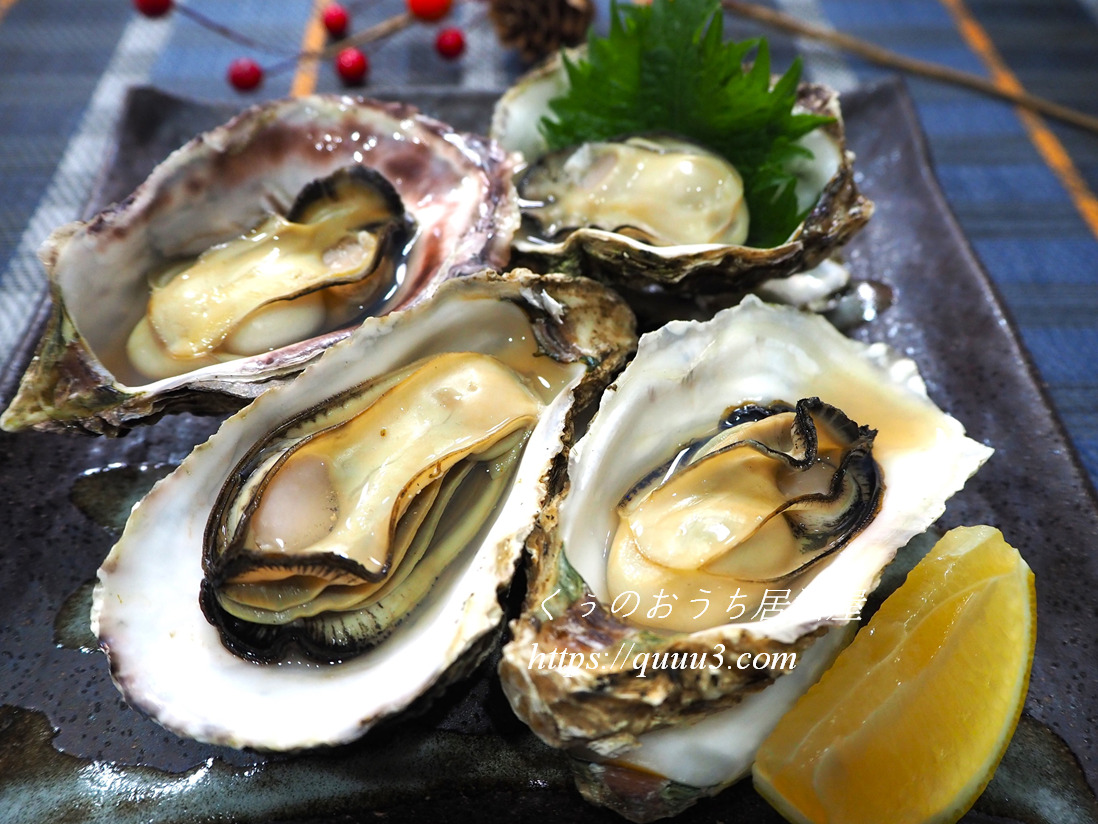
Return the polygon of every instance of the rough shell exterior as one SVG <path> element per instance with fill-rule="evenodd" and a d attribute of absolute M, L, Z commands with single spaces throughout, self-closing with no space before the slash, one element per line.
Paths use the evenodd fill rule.
<path fill-rule="evenodd" d="M 89 220 L 61 226 L 44 243 L 40 255 L 49 278 L 52 313 L 15 399 L 0 422 L 8 430 L 30 428 L 115 435 L 172 411 L 220 412 L 234 409 L 297 372 L 350 330 L 342 329 L 266 353 L 142 385 L 126 385 L 104 365 L 102 352 L 118 349 L 117 337 L 132 328 L 144 305 L 146 273 L 161 260 L 195 254 L 256 224 L 268 210 L 284 211 L 304 185 L 350 163 L 373 166 L 393 183 L 420 229 L 417 244 L 409 256 L 405 280 L 386 310 L 412 305 L 447 278 L 505 265 L 517 217 L 510 156 L 489 140 L 460 132 L 405 105 L 338 96 L 314 96 L 256 105 L 219 127 L 195 138 L 163 161 L 131 196 Z"/>
<path fill-rule="evenodd" d="M 707 632 L 670 637 L 644 631 L 616 618 L 570 566 L 556 537 L 559 497 L 541 517 L 528 543 L 535 575 L 524 606 L 523 616 L 512 624 L 512 637 L 499 668 L 506 692 L 517 714 L 546 742 L 593 759 L 629 749 L 644 732 L 696 719 L 739 702 L 746 693 L 767 687 L 780 673 L 770 670 L 725 668 L 654 669 L 640 679 L 633 665 L 636 656 L 648 653 L 712 656 L 715 642 L 728 639 Z M 811 632 L 790 643 L 744 634 L 733 640 L 735 653 L 766 653 L 801 652 L 816 638 Z M 561 650 L 583 654 L 588 661 L 594 653 L 601 663 L 598 669 L 563 672 L 563 668 L 537 668 L 535 654 Z M 544 619 L 542 604 L 553 619 Z"/>

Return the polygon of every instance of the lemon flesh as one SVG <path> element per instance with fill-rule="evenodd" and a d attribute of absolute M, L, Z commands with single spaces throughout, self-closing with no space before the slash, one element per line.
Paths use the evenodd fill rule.
<path fill-rule="evenodd" d="M 839 824 L 903 824 L 955 822 L 971 807 L 994 773 L 1017 724 L 1025 698 L 1035 641 L 1035 595 L 1033 574 L 1019 554 L 992 527 L 964 527 L 949 531 L 914 569 L 813 688 L 783 718 L 759 750 L 752 772 L 756 789 L 789 821 Z"/>

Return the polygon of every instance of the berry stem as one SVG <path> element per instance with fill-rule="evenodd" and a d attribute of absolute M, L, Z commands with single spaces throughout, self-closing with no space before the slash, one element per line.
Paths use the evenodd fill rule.
<path fill-rule="evenodd" d="M 186 16 L 199 25 L 235 43 L 270 54 L 285 55 L 287 50 L 276 49 L 261 41 L 252 38 L 217 22 L 184 4 L 176 3 L 175 10 L 180 14 Z"/>
<path fill-rule="evenodd" d="M 347 47 L 358 46 L 384 39 L 410 26 L 417 21 L 408 13 L 400 13 L 347 37 L 331 43 L 319 50 L 306 50 L 275 64 L 267 69 L 268 74 L 274 75 L 295 68 L 300 60 L 330 60 Z"/>
<path fill-rule="evenodd" d="M 329 58 L 337 54 L 343 49 L 350 46 L 359 46 L 385 38 L 406 28 L 416 22 L 414 17 L 406 12 L 398 14 L 329 45 L 317 53 L 300 55 L 304 57 L 317 57 L 321 59 Z"/>

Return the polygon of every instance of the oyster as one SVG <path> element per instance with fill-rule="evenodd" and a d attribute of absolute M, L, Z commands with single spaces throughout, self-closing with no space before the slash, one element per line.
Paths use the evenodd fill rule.
<path fill-rule="evenodd" d="M 47 239 L 40 253 L 49 278 L 53 311 L 17 394 L 0 422 L 9 431 L 28 427 L 114 435 L 173 410 L 220 411 L 235 408 L 298 371 L 363 318 L 415 304 L 446 278 L 504 265 L 518 219 L 508 154 L 487 140 L 455 131 L 405 105 L 331 96 L 313 96 L 258 105 L 180 148 L 158 166 L 130 197 L 89 220 L 60 227 Z M 206 325 L 195 323 L 215 302 L 218 307 Z M 233 282 L 233 298 L 221 300 L 225 281 Z M 187 293 L 200 296 L 200 305 L 180 299 Z M 263 241 L 264 257 L 254 250 Z"/>
<path fill-rule="evenodd" d="M 808 215 L 785 241 L 771 248 L 747 247 L 736 233 L 708 238 L 691 233 L 678 238 L 653 238 L 642 232 L 618 230 L 648 219 L 658 221 L 668 198 L 646 198 L 638 203 L 632 220 L 589 218 L 588 222 L 545 220 L 543 203 L 557 198 L 574 199 L 578 196 L 563 186 L 555 194 L 519 179 L 519 188 L 529 187 L 530 202 L 523 204 L 523 226 L 514 238 L 515 261 L 536 270 L 575 272 L 603 280 L 622 292 L 642 316 L 661 322 L 669 317 L 695 316 L 699 302 L 707 309 L 730 305 L 765 281 L 812 269 L 834 255 L 870 218 L 874 205 L 858 191 L 854 176 L 853 155 L 846 148 L 838 94 L 822 85 L 801 84 L 798 94 L 799 110 L 834 117 L 834 121 L 809 133 L 799 141 L 813 156 L 796 161 L 797 203 Z M 597 190 L 608 180 L 630 180 L 633 174 L 622 171 L 611 178 L 592 170 L 607 164 L 605 149 L 566 151 L 546 157 L 547 147 L 536 126 L 549 113 L 548 102 L 567 88 L 567 78 L 559 55 L 522 77 L 497 103 L 490 133 L 503 147 L 522 154 L 536 180 L 547 177 L 568 181 L 593 181 Z M 747 217 L 734 197 L 724 223 L 738 228 Z M 729 175 L 721 170 L 704 185 L 723 196 L 729 187 L 716 183 Z M 570 164 L 574 171 L 566 175 L 561 170 Z M 603 200 L 589 192 L 584 199 Z M 712 163 L 703 154 L 696 162 Z M 647 209 L 653 216 L 636 217 Z M 587 169 L 577 170 L 582 160 Z"/>
<path fill-rule="evenodd" d="M 749 297 L 706 322 L 675 322 L 642 337 L 636 357 L 606 394 L 589 429 L 568 455 L 567 482 L 547 507 L 529 541 L 532 565 L 530 589 L 499 666 L 505 691 L 516 711 L 542 739 L 579 757 L 584 794 L 641 820 L 668 814 L 735 781 L 750 765 L 751 753 L 790 700 L 781 671 L 823 668 L 840 643 L 818 641 L 828 628 L 848 624 L 853 606 L 870 592 L 896 551 L 940 516 L 947 500 L 991 454 L 929 400 L 911 360 L 893 358 L 883 344 L 865 345 L 844 337 L 820 317 Z M 750 695 L 750 724 L 726 746 L 744 750 L 725 760 L 729 770 L 717 778 L 687 755 L 714 713 L 733 710 Z M 599 777 L 626 769 L 633 758 L 644 776 L 601 784 Z M 667 765 L 663 778 L 651 777 L 654 764 Z M 642 804 L 632 793 L 650 794 Z"/>
<path fill-rule="evenodd" d="M 877 514 L 882 492 L 882 473 L 871 452 L 876 432 L 857 426 L 840 411 L 813 398 L 799 400 L 794 410 L 785 404 L 739 406 L 721 421 L 719 430 L 684 447 L 671 461 L 626 492 L 617 508 L 618 521 L 607 559 L 607 586 L 612 605 L 633 595 L 642 603 L 660 598 L 684 604 L 701 592 L 731 606 L 726 612 L 701 610 L 691 614 L 671 609 L 638 614 L 632 621 L 657 629 L 686 632 L 708 629 L 764 612 L 765 595 L 777 587 L 795 599 L 808 571 L 848 544 Z"/>
<path fill-rule="evenodd" d="M 295 642 L 308 657 L 339 660 L 376 645 L 421 601 L 437 577 L 485 523 L 511 479 L 522 449 L 544 406 L 537 387 L 494 354 L 465 352 L 436 354 L 331 398 L 297 415 L 258 441 L 231 471 L 206 526 L 203 603 L 207 616 L 220 628 L 224 645 L 253 659 L 275 660 Z M 546 358 L 535 373 L 557 391 L 568 379 Z"/>
<path fill-rule="evenodd" d="M 552 459 L 570 439 L 574 405 L 587 403 L 622 365 L 635 343 L 632 314 L 611 291 L 589 280 L 515 272 L 503 277 L 488 273 L 447 281 L 427 302 L 365 323 L 292 382 L 271 390 L 229 420 L 135 508 L 121 538 L 103 563 L 94 596 L 92 622 L 125 700 L 178 734 L 232 746 L 284 750 L 348 741 L 432 688 L 466 673 L 479 662 L 503 616 L 497 593 L 508 585 L 525 538 L 545 497 Z"/>
<path fill-rule="evenodd" d="M 656 135 L 604 142 L 590 142 L 541 157 L 518 178 L 517 189 L 523 201 L 523 214 L 545 242 L 568 234 L 581 225 L 629 236 L 650 245 L 661 246 L 695 243 L 743 244 L 748 234 L 748 214 L 740 173 L 723 157 L 682 139 Z"/>
<path fill-rule="evenodd" d="M 275 213 L 242 236 L 208 248 L 195 259 L 172 263 L 150 276 L 150 294 L 146 310 L 126 340 L 126 361 L 118 361 L 116 373 L 138 372 L 143 380 L 172 377 L 201 367 L 269 351 L 345 326 L 366 313 L 383 309 L 414 226 L 406 217 L 400 197 L 384 177 L 364 166 L 351 165 L 306 185 L 285 216 Z"/>

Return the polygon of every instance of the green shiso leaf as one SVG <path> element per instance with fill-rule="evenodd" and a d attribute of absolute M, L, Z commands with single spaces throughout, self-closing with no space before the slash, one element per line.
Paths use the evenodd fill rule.
<path fill-rule="evenodd" d="M 768 248 L 784 242 L 808 213 L 798 209 L 791 161 L 810 154 L 795 141 L 832 118 L 792 111 L 801 74 L 799 58 L 771 87 L 770 53 L 765 38 L 724 43 L 720 0 L 656 0 L 650 5 L 620 5 L 613 0 L 608 37 L 589 36 L 586 58 L 576 61 L 563 57 L 570 88 L 548 104 L 551 114 L 538 125 L 551 150 L 641 132 L 670 132 L 682 135 L 726 157 L 742 174 L 751 222 L 747 245 Z"/>

